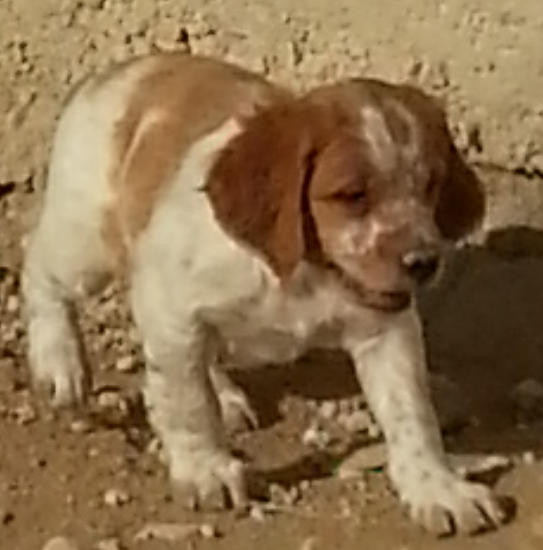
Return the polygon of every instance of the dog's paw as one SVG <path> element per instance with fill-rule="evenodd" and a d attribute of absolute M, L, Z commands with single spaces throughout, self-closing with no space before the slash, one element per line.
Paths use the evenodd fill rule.
<path fill-rule="evenodd" d="M 33 368 L 33 383 L 34 387 L 39 394 L 45 396 L 46 400 L 55 408 L 72 407 L 84 404 L 88 400 L 91 383 L 89 373 L 77 362 L 72 362 L 65 364 L 57 362 L 55 365 L 42 366 Z"/>
<path fill-rule="evenodd" d="M 441 472 L 437 474 L 429 474 L 412 480 L 399 489 L 401 501 L 407 506 L 411 518 L 427 530 L 439 536 L 444 536 L 456 533 L 471 535 L 494 529 L 505 521 L 505 512 L 493 492 L 486 486 L 463 480 L 448 472 Z"/>
<path fill-rule="evenodd" d="M 237 509 L 243 509 L 248 505 L 249 499 L 246 467 L 243 462 L 222 451 L 210 451 L 203 453 L 185 454 L 170 461 L 170 473 L 175 495 L 186 506 L 192 509 L 205 510 L 220 510 L 231 506 Z"/>

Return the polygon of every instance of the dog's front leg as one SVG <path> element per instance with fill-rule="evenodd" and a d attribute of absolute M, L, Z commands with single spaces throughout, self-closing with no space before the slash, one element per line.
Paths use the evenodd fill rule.
<path fill-rule="evenodd" d="M 371 340 L 357 338 L 356 329 L 347 335 L 347 346 L 353 357 L 358 378 L 365 392 L 369 404 L 384 433 L 388 451 L 388 465 L 390 478 L 402 501 L 409 509 L 411 517 L 426 528 L 439 534 L 445 534 L 454 530 L 471 533 L 496 525 L 502 521 L 502 512 L 494 496 L 487 487 L 465 481 L 457 476 L 448 466 L 436 416 L 429 393 L 424 345 L 419 319 L 415 310 L 408 310 L 391 319 L 387 328 Z"/>
<path fill-rule="evenodd" d="M 210 379 L 208 344 L 204 329 L 187 322 L 164 340 L 148 338 L 145 343 L 145 352 L 147 360 L 144 393 L 150 420 L 163 444 L 169 466 L 170 475 L 175 488 L 193 507 L 222 508 L 228 498 L 236 508 L 245 505 L 247 500 L 244 465 L 232 456 L 227 448 L 219 404 Z"/>
<path fill-rule="evenodd" d="M 215 344 L 213 331 L 199 320 L 196 314 L 184 311 L 183 303 L 177 300 L 174 290 L 169 288 L 163 270 L 154 269 L 152 263 L 146 262 L 133 279 L 132 302 L 134 316 L 142 337 L 147 366 L 144 383 L 144 396 L 150 422 L 162 442 L 172 481 L 177 492 L 187 499 L 190 506 L 210 508 L 222 507 L 228 498 L 235 507 L 246 505 L 247 496 L 244 464 L 232 456 L 228 450 L 219 403 L 210 375 L 210 367 L 214 361 Z"/>

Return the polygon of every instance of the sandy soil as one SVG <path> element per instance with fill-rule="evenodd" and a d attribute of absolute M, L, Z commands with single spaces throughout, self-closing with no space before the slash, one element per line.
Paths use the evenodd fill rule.
<path fill-rule="evenodd" d="M 537 550 L 543 547 L 543 468 L 538 458 L 543 436 L 541 385 L 516 395 L 513 388 L 526 379 L 543 380 L 543 99 L 543 12 L 540 0 L 414 0 L 410 2 L 247 0 L 2 0 L 0 9 L 0 264 L 0 550 L 39 550 L 56 535 L 72 538 L 49 548 L 119 550 L 185 548 L 200 550 L 329 550 L 333 548 L 381 550 L 506 550 Z M 452 452 L 492 453 L 509 458 L 512 466 L 505 474 L 491 476 L 500 491 L 517 499 L 517 518 L 501 531 L 473 539 L 437 541 L 407 522 L 370 450 L 362 458 L 367 462 L 356 479 L 340 479 L 336 467 L 350 442 L 367 443 L 373 430 L 342 428 L 345 418 L 363 419 L 348 366 L 338 357 L 313 356 L 295 365 L 241 376 L 265 422 L 259 431 L 236 436 L 236 442 L 274 485 L 275 512 L 256 510 L 249 518 L 227 513 L 203 516 L 182 512 L 170 496 L 164 472 L 139 414 L 135 396 L 141 363 L 122 300 L 112 291 L 86 309 L 85 333 L 103 394 L 96 398 L 91 419 L 53 418 L 30 395 L 24 357 L 24 336 L 19 318 L 18 273 L 21 240 L 39 202 L 52 129 L 70 85 L 88 71 L 155 46 L 221 55 L 299 88 L 347 73 L 413 80 L 445 100 L 458 140 L 487 183 L 491 207 L 484 229 L 457 258 L 440 287 L 421 299 L 432 367 L 458 386 L 447 392 L 464 422 L 446 438 Z M 172 521 L 206 526 L 175 541 L 136 540 L 136 535 L 147 523 Z"/>

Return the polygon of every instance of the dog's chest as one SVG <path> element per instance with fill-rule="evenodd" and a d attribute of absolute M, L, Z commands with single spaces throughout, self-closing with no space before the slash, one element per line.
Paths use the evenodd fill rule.
<path fill-rule="evenodd" d="M 340 345 L 344 321 L 344 307 L 332 296 L 325 292 L 302 296 L 293 296 L 276 291 L 264 294 L 223 312 L 217 325 L 228 361 L 237 365 L 249 366 L 253 364 L 270 363 L 283 363 L 293 360 L 313 347 L 336 347 Z"/>

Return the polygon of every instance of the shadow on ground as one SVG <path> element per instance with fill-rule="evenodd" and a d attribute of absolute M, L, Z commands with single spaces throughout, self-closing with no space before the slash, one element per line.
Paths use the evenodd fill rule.
<path fill-rule="evenodd" d="M 540 451 L 543 440 L 543 427 L 532 426 L 519 430 L 510 397 L 512 389 L 522 380 L 532 378 L 543 382 L 543 232 L 523 227 L 513 227 L 490 233 L 484 246 L 469 246 L 455 254 L 440 284 L 420 298 L 420 308 L 426 332 L 430 369 L 442 373 L 460 385 L 470 409 L 479 421 L 478 427 L 455 439 L 451 445 L 454 451 L 504 453 Z M 340 354 L 319 351 L 288 367 L 237 373 L 259 407 L 265 426 L 270 426 L 279 419 L 278 404 L 283 396 L 292 394 L 315 400 L 339 399 L 356 395 L 358 388 L 348 359 Z"/>

